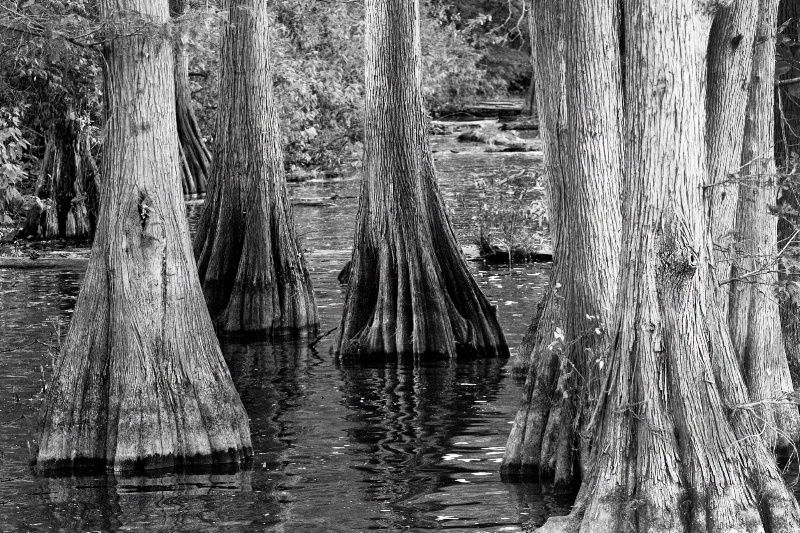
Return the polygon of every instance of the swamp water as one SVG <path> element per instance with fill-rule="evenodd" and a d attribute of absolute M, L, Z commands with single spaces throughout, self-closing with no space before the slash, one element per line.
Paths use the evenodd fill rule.
<path fill-rule="evenodd" d="M 255 457 L 251 468 L 241 472 L 139 477 L 106 476 L 51 479 L 32 476 L 28 466 L 28 442 L 35 438 L 41 387 L 51 376 L 49 345 L 55 343 L 57 324 L 64 330 L 74 306 L 83 272 L 66 270 L 0 270 L 0 480 L 0 531 L 321 532 L 447 530 L 477 532 L 521 531 L 523 525 L 569 509 L 569 504 L 542 493 L 539 485 L 502 483 L 497 469 L 520 397 L 522 385 L 510 376 L 510 361 L 443 363 L 427 366 L 344 367 L 336 365 L 329 354 L 330 336 L 311 349 L 304 343 L 274 346 L 263 342 L 222 346 L 250 418 Z M 323 333 L 338 325 L 344 293 L 336 278 L 350 256 L 358 190 L 358 179 L 290 184 L 296 220 L 314 282 Z M 475 179 L 520 174 L 541 166 L 541 153 L 514 154 L 456 153 L 445 150 L 436 153 L 440 182 L 463 245 L 474 240 Z M 469 265 L 489 299 L 496 304 L 512 352 L 518 345 L 548 279 L 547 265 L 489 266 L 472 261 Z M 195 222 L 199 208 L 188 206 L 190 221 Z"/>

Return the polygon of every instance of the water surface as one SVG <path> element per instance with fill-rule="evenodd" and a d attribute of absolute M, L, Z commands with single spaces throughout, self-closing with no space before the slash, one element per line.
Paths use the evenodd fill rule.
<path fill-rule="evenodd" d="M 421 366 L 387 365 L 372 368 L 335 365 L 329 353 L 330 337 L 310 349 L 305 343 L 274 345 L 262 342 L 246 344 L 227 343 L 222 346 L 236 385 L 250 416 L 255 457 L 251 470 L 233 473 L 221 471 L 195 475 L 110 476 L 50 479 L 33 476 L 28 467 L 28 443 L 34 439 L 42 386 L 50 376 L 51 353 L 72 312 L 83 272 L 0 270 L 0 449 L 0 531 L 198 531 L 287 532 L 360 531 L 521 531 L 522 524 L 567 511 L 569 505 L 542 494 L 538 485 L 502 483 L 497 469 L 520 395 L 520 384 L 510 377 L 508 361 L 482 361 Z M 315 285 L 323 332 L 338 324 L 344 291 L 335 278 L 350 256 L 358 189 L 358 178 L 291 184 L 291 193 L 300 203 L 293 208 Z M 442 189 L 463 243 L 474 239 L 475 178 L 531 171 L 541 162 L 540 154 L 456 154 L 447 150 L 436 154 Z M 470 262 L 470 267 L 490 300 L 498 306 L 499 317 L 512 348 L 518 344 L 547 279 L 547 265 L 520 265 L 511 269 Z M 199 208 L 189 206 L 190 221 L 195 221 Z"/>

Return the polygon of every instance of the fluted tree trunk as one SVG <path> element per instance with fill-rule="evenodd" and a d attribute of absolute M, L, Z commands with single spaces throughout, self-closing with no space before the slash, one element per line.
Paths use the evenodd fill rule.
<path fill-rule="evenodd" d="M 611 332 L 612 343 L 605 386 L 593 421 L 595 428 L 586 435 L 591 438 L 591 458 L 572 514 L 547 521 L 542 531 L 618 532 L 623 531 L 679 532 L 702 531 L 791 532 L 800 528 L 800 511 L 759 432 L 758 422 L 731 342 L 727 321 L 717 304 L 710 227 L 704 208 L 703 187 L 707 177 L 706 126 L 706 57 L 711 23 L 718 4 L 698 1 L 653 2 L 626 0 L 624 5 L 626 54 L 625 62 L 626 144 L 623 187 L 622 246 L 617 318 Z"/>
<path fill-rule="evenodd" d="M 786 449 L 791 448 L 800 435 L 800 414 L 796 405 L 788 397 L 794 391 L 784 347 L 776 288 L 777 218 L 769 211 L 776 201 L 778 193 L 774 152 L 775 34 L 778 0 L 761 0 L 755 44 L 751 84 L 742 155 L 742 173 L 736 222 L 738 259 L 734 264 L 730 316 L 733 339 L 756 412 L 768 443 Z"/>
<path fill-rule="evenodd" d="M 706 123 L 707 132 L 708 166 L 706 195 L 707 209 L 714 244 L 716 276 L 720 279 L 730 278 L 735 242 L 735 218 L 739 189 L 739 181 L 745 110 L 747 105 L 753 59 L 753 43 L 758 13 L 757 2 L 750 0 L 734 0 L 730 5 L 724 6 L 714 18 L 709 41 L 707 66 L 708 84 L 706 103 L 707 118 Z M 730 296 L 729 286 L 722 286 L 717 291 L 717 302 L 723 314 L 727 315 Z"/>
<path fill-rule="evenodd" d="M 364 168 L 351 271 L 335 351 L 341 358 L 376 357 L 400 355 L 452 357 L 458 355 L 488 357 L 508 354 L 507 346 L 493 307 L 485 298 L 469 271 L 458 245 L 437 184 L 431 151 L 427 141 L 421 86 L 421 65 L 418 0 L 366 0 L 366 111 Z"/>
<path fill-rule="evenodd" d="M 175 113 L 172 45 L 162 28 L 169 20 L 167 0 L 103 0 L 99 5 L 109 33 L 105 51 L 108 107 L 107 134 L 104 155 L 100 218 L 91 257 L 72 320 L 48 390 L 37 457 L 38 470 L 96 468 L 121 471 L 240 461 L 252 453 L 247 415 L 234 388 L 204 304 L 193 259 L 178 177 L 179 165 Z"/>
<path fill-rule="evenodd" d="M 274 102 L 270 64 L 267 0 L 232 0 L 225 5 L 229 17 L 223 26 L 221 59 L 220 96 L 213 170 L 205 207 L 194 241 L 194 248 L 203 289 L 210 313 L 219 332 L 225 334 L 253 334 L 270 336 L 303 335 L 314 332 L 318 324 L 316 305 L 309 275 L 297 238 L 286 186 L 277 115 Z"/>
<path fill-rule="evenodd" d="M 184 195 L 195 197 L 206 193 L 207 183 L 211 170 L 211 155 L 204 142 L 197 119 L 193 110 L 188 70 L 189 62 L 186 33 L 179 24 L 174 43 L 175 57 L 175 83 L 177 128 L 180 144 L 181 179 Z M 175 19 L 180 17 L 186 13 L 187 0 L 169 0 L 171 16 Z"/>
<path fill-rule="evenodd" d="M 531 17 L 535 23 L 531 33 L 536 35 L 535 68 L 540 122 L 548 175 L 550 223 L 554 254 L 550 288 L 532 338 L 530 367 L 520 407 L 507 443 L 502 468 L 504 473 L 554 482 L 557 489 L 569 489 L 581 474 L 573 469 L 579 458 L 581 446 L 579 434 L 588 424 L 592 406 L 599 395 L 601 372 L 607 360 L 608 332 L 615 306 L 621 229 L 620 186 L 622 167 L 622 93 L 618 10 L 615 0 L 585 3 L 556 0 L 535 1 Z"/>

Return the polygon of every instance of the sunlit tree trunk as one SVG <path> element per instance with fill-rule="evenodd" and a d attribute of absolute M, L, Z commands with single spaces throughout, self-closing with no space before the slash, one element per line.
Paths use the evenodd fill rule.
<path fill-rule="evenodd" d="M 627 0 L 624 5 L 626 44 L 626 142 L 620 282 L 607 381 L 596 415 L 588 469 L 571 515 L 548 521 L 541 531 L 617 532 L 622 531 L 679 532 L 791 532 L 800 528 L 800 512 L 759 432 L 757 418 L 748 407 L 749 397 L 728 332 L 727 320 L 716 303 L 711 248 L 711 231 L 704 210 L 703 188 L 707 172 L 705 109 L 706 52 L 715 3 L 711 2 L 647 2 Z"/>
<path fill-rule="evenodd" d="M 179 30 L 176 34 L 174 43 L 175 57 L 175 82 L 177 127 L 180 143 L 181 177 L 184 194 L 192 196 L 200 195 L 206 192 L 207 182 L 211 169 L 211 155 L 206 147 L 202 137 L 197 119 L 193 110 L 188 71 L 189 59 L 186 40 L 186 32 L 179 26 Z M 170 0 L 170 10 L 172 18 L 177 18 L 185 14 L 186 10 L 187 0 Z"/>
<path fill-rule="evenodd" d="M 615 306 L 621 225 L 620 184 L 622 169 L 622 95 L 618 9 L 614 0 L 582 4 L 560 0 L 534 1 L 532 33 L 537 37 L 535 68 L 540 122 L 548 175 L 550 223 L 554 254 L 550 288 L 533 336 L 529 371 L 520 408 L 508 439 L 502 469 L 507 474 L 538 475 L 560 488 L 569 488 L 581 475 L 573 469 L 581 446 L 579 432 L 586 428 L 593 402 L 599 395 L 601 374 L 607 359 L 608 340 L 607 333 Z"/>
<path fill-rule="evenodd" d="M 740 189 L 736 223 L 738 259 L 732 273 L 733 279 L 730 318 L 734 344 L 741 362 L 752 401 L 759 403 L 754 408 L 761 422 L 764 436 L 769 444 L 789 448 L 799 439 L 800 417 L 797 406 L 787 398 L 793 389 L 783 342 L 776 289 L 777 219 L 770 211 L 777 198 L 777 184 L 774 151 L 774 119 L 775 31 L 778 0 L 761 0 L 761 10 L 755 42 L 752 78 L 742 156 L 743 179 Z"/>
<path fill-rule="evenodd" d="M 45 403 L 36 468 L 97 468 L 118 471 L 240 461 L 251 453 L 248 418 L 234 388 L 204 304 L 191 249 L 179 181 L 178 140 L 176 136 L 172 45 L 162 29 L 169 19 L 166 0 L 102 0 L 101 14 L 111 32 L 106 47 L 108 115 L 101 197 L 101 213 L 89 266 Z M 141 31 L 145 21 L 152 31 Z"/>
<path fill-rule="evenodd" d="M 194 240 L 195 254 L 207 304 L 218 331 L 222 333 L 277 336 L 313 333 L 318 323 L 316 305 L 310 279 L 296 234 L 285 180 L 278 122 L 273 96 L 269 51 L 267 0 L 232 0 L 225 5 L 229 16 L 223 27 L 221 56 L 220 97 L 213 171 L 205 208 Z"/>
<path fill-rule="evenodd" d="M 446 356 L 464 355 L 486 357 L 509 354 L 506 343 L 496 317 L 496 311 L 483 295 L 468 269 L 449 221 L 436 179 L 432 155 L 427 139 L 422 97 L 418 0 L 367 0 L 366 6 L 366 113 L 364 169 L 351 272 L 335 350 L 342 357 L 380 357 L 385 355 Z"/>
<path fill-rule="evenodd" d="M 739 181 L 745 110 L 747 105 L 749 82 L 753 57 L 752 45 L 756 26 L 758 6 L 756 0 L 736 0 L 720 10 L 714 19 L 709 40 L 707 69 L 708 85 L 706 104 L 707 115 L 706 126 L 707 130 L 708 168 L 706 195 L 706 206 L 715 249 L 715 274 L 721 279 L 727 279 L 730 275 L 735 237 L 735 214 L 739 190 Z M 723 286 L 717 292 L 717 300 L 723 315 L 727 314 L 730 295 L 729 286 Z"/>

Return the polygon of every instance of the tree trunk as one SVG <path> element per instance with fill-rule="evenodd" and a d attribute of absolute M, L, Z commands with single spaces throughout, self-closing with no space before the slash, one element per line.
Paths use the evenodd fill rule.
<path fill-rule="evenodd" d="M 778 197 L 774 151 L 774 123 L 775 31 L 778 0 L 761 0 L 761 10 L 755 42 L 753 68 L 742 155 L 743 181 L 740 187 L 736 224 L 739 257 L 734 266 L 730 318 L 733 339 L 743 370 L 752 401 L 761 403 L 754 408 L 760 421 L 764 437 L 769 445 L 789 449 L 800 436 L 800 414 L 795 404 L 788 400 L 793 388 L 781 332 L 778 300 L 776 292 L 777 219 L 769 210 Z"/>
<path fill-rule="evenodd" d="M 428 144 L 421 89 L 421 64 L 418 0 L 366 0 L 366 110 L 364 172 L 357 219 L 352 265 L 336 347 L 336 354 L 343 358 L 374 357 L 400 355 L 452 357 L 458 355 L 483 357 L 508 356 L 508 349 L 493 306 L 486 300 L 468 269 L 448 218 L 435 176 L 432 153 Z"/>
<path fill-rule="evenodd" d="M 614 0 L 581 3 L 551 0 L 535 2 L 536 69 L 542 137 L 547 165 L 554 261 L 550 287 L 538 322 L 523 399 L 506 446 L 502 469 L 507 474 L 539 475 L 542 481 L 554 481 L 557 489 L 569 489 L 581 474 L 573 469 L 580 458 L 581 445 L 578 433 L 586 427 L 594 403 L 599 395 L 600 377 L 607 359 L 608 341 L 607 332 L 615 308 L 621 225 L 619 190 L 622 170 L 622 95 L 618 7 Z"/>
<path fill-rule="evenodd" d="M 27 224 L 19 236 L 36 236 L 46 239 L 66 238 L 71 239 L 86 239 L 92 236 L 92 219 L 97 205 L 95 180 L 96 174 L 95 163 L 91 152 L 88 131 L 81 128 L 72 111 L 67 111 L 64 117 L 53 124 L 46 134 L 46 145 L 35 195 L 44 200 L 44 213 L 37 217 L 31 216 L 31 223 Z"/>
<path fill-rule="evenodd" d="M 757 2 L 750 0 L 734 0 L 731 4 L 721 9 L 714 19 L 708 49 L 707 73 L 708 77 L 708 90 L 706 102 L 707 121 L 708 176 L 706 186 L 707 209 L 714 244 L 716 276 L 720 279 L 729 279 L 734 254 L 735 232 L 735 215 L 739 191 L 738 181 L 740 166 L 745 113 L 753 55 L 753 43 L 757 18 Z M 729 286 L 723 286 L 717 292 L 717 299 L 723 315 L 727 315 L 730 295 Z"/>
<path fill-rule="evenodd" d="M 529 86 L 526 92 L 525 98 L 522 109 L 521 114 L 526 116 L 535 117 L 536 115 L 536 100 L 535 79 L 533 75 L 530 82 Z"/>
<path fill-rule="evenodd" d="M 76 176 L 73 188 L 74 194 L 65 224 L 65 237 L 69 239 L 85 239 L 93 236 L 96 223 L 96 215 L 99 211 L 98 184 L 99 171 L 94 155 L 91 150 L 91 138 L 89 130 L 85 129 L 78 134 L 75 152 Z"/>
<path fill-rule="evenodd" d="M 278 122 L 273 96 L 270 66 L 267 0 L 231 0 L 227 5 L 229 17 L 223 28 L 221 57 L 220 98 L 213 172 L 205 208 L 195 238 L 195 253 L 208 308 L 219 332 L 227 334 L 254 334 L 272 336 L 313 334 L 318 324 L 316 305 L 310 279 L 296 235 L 285 180 Z"/>
<path fill-rule="evenodd" d="M 707 173 L 705 114 L 706 53 L 714 6 L 713 2 L 646 2 L 627 0 L 624 5 L 626 44 L 626 137 L 621 274 L 607 383 L 593 421 L 590 466 L 571 515 L 548 521 L 541 531 L 648 532 L 708 531 L 787 532 L 800 528 L 800 508 L 788 490 L 759 432 L 728 332 L 727 321 L 718 308 L 714 294 L 710 228 L 704 212 L 702 192 Z"/>
<path fill-rule="evenodd" d="M 800 212 L 800 175 L 796 164 L 798 160 L 791 155 L 800 153 L 800 95 L 797 91 L 798 85 L 780 86 L 776 92 L 778 104 L 776 112 L 775 157 L 782 171 L 789 173 L 782 180 L 779 204 L 783 213 L 778 222 L 779 248 L 787 248 L 790 254 L 797 254 L 797 237 L 795 233 L 799 228 L 797 215 L 791 214 Z M 800 387 L 800 308 L 787 291 L 779 303 L 785 349 L 789 363 L 793 381 L 795 387 Z M 777 22 L 778 27 L 785 25 L 784 35 L 796 42 L 800 42 L 800 4 L 795 0 L 781 0 Z M 790 269 L 779 274 L 782 282 L 796 283 L 797 269 Z M 794 68 L 782 75 L 782 79 L 793 79 L 800 76 L 800 69 Z"/>
<path fill-rule="evenodd" d="M 175 86 L 177 127 L 180 144 L 181 175 L 184 195 L 196 197 L 206 193 L 208 178 L 211 172 L 211 155 L 205 145 L 192 105 L 192 100 L 188 72 L 189 61 L 186 32 L 181 29 L 174 42 L 175 58 Z M 177 18 L 184 14 L 186 9 L 186 0 L 170 0 L 170 10 L 172 18 Z"/>
<path fill-rule="evenodd" d="M 792 152 L 800 154 L 800 94 L 796 85 L 782 86 L 779 90 L 780 99 L 776 119 L 775 152 L 779 166 L 784 166 L 789 164 Z M 800 42 L 800 4 L 795 0 L 780 0 L 776 27 L 786 26 L 782 34 L 795 42 Z M 792 68 L 780 77 L 784 80 L 800 77 L 800 71 L 796 61 Z"/>
<path fill-rule="evenodd" d="M 534 0 L 525 0 L 527 11 L 527 18 L 530 42 L 531 52 L 530 56 L 532 69 L 531 77 L 528 89 L 525 96 L 521 114 L 532 117 L 536 116 L 536 100 L 535 81 L 536 77 L 535 73 L 536 65 L 535 67 L 536 56 L 535 52 L 536 42 L 535 31 L 536 33 L 536 23 L 533 15 L 534 11 Z"/>
<path fill-rule="evenodd" d="M 202 298 L 192 256 L 182 195 L 178 186 L 178 140 L 176 135 L 172 46 L 161 28 L 169 21 L 166 0 L 103 0 L 100 13 L 114 33 L 108 36 L 106 48 L 108 115 L 101 198 L 101 212 L 89 266 L 47 396 L 37 460 L 38 470 L 95 468 L 122 471 L 241 461 L 251 453 L 248 419 L 232 383 Z M 152 31 L 141 31 L 143 21 L 153 26 Z"/>

